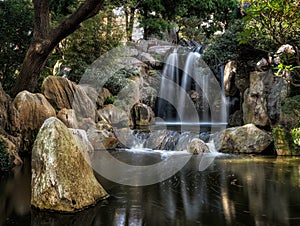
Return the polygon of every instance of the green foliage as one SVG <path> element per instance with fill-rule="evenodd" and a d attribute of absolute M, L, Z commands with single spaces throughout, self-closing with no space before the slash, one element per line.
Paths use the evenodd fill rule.
<path fill-rule="evenodd" d="M 293 139 L 294 144 L 298 145 L 299 147 L 300 145 L 300 128 L 295 128 L 290 131 L 290 132 Z"/>
<path fill-rule="evenodd" d="M 285 0 L 261 0 L 257 1 L 255 0 L 250 2 L 250 7 L 244 9 L 246 15 L 243 20 L 244 20 L 245 26 L 244 31 L 240 35 L 239 39 L 241 43 L 248 43 L 257 48 L 262 49 L 266 51 L 273 51 L 281 45 L 284 44 L 290 44 L 294 46 L 300 46 L 300 18 L 299 1 Z"/>
<path fill-rule="evenodd" d="M 31 7 L 30 1 L 22 0 L 5 0 L 0 2 L 0 66 L 1 64 L 0 73 L 0 81 L 6 91 L 10 90 L 13 86 L 15 81 L 16 74 L 17 74 L 21 66 L 31 39 L 31 35 L 33 28 L 33 11 Z"/>
<path fill-rule="evenodd" d="M 109 29 L 105 18 L 109 15 L 107 11 L 103 11 L 96 16 L 82 23 L 82 27 L 61 42 L 60 47 L 54 50 L 47 64 L 51 70 L 47 70 L 47 66 L 45 69 L 43 74 L 46 76 L 52 74 L 52 70 L 57 61 L 63 65 L 64 65 L 72 69 L 68 77 L 71 81 L 80 82 L 81 77 L 88 65 L 89 65 L 102 55 L 113 48 L 119 46 L 122 36 L 122 34 L 118 26 L 114 23 Z M 109 19 L 114 20 L 114 17 Z"/>
<path fill-rule="evenodd" d="M 242 30 L 242 26 L 243 26 L 240 20 L 236 20 L 225 32 L 224 34 L 220 35 L 216 35 L 211 38 L 210 42 L 206 48 L 203 55 L 203 59 L 210 67 L 212 69 L 216 70 L 215 66 L 216 67 L 220 65 L 225 63 L 230 60 L 237 60 L 240 55 L 241 49 L 242 47 L 239 45 L 237 37 L 237 33 L 238 33 Z"/>
<path fill-rule="evenodd" d="M 115 97 L 113 96 L 109 96 L 105 98 L 107 99 L 104 100 L 104 105 L 106 105 L 113 104 L 115 100 Z"/>

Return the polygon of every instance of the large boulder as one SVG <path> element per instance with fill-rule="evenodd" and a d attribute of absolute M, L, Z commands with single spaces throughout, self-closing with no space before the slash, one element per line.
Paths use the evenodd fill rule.
<path fill-rule="evenodd" d="M 85 92 L 84 88 L 72 82 L 65 78 L 56 76 L 48 76 L 43 82 L 42 86 L 43 92 L 45 96 L 49 101 L 56 109 L 60 110 L 64 108 L 69 109 L 74 109 L 76 113 L 77 117 L 82 117 L 82 118 L 86 117 L 95 118 L 95 111 L 96 105 Z M 97 97 L 91 98 L 96 99 Z"/>
<path fill-rule="evenodd" d="M 107 197 L 108 195 L 101 185 L 98 182 L 93 173 L 86 150 L 84 150 L 82 144 L 74 137 L 73 132 L 68 129 L 59 119 L 52 117 L 45 121 L 38 134 L 32 152 L 32 184 L 31 205 L 39 209 L 46 210 L 69 212 L 77 211 L 94 204 L 99 200 Z"/>
<path fill-rule="evenodd" d="M 253 124 L 249 124 L 242 126 L 229 128 L 225 130 L 212 135 L 213 140 L 217 151 L 227 153 L 261 153 L 266 150 L 273 140 L 271 135 L 264 131 L 258 128 Z"/>
<path fill-rule="evenodd" d="M 268 72 L 252 72 L 250 75 L 250 87 L 245 91 L 244 96 L 243 111 L 244 115 L 243 117 L 244 123 L 249 124 L 247 123 L 252 123 L 259 126 L 267 126 L 270 122 L 268 114 L 267 105 L 267 99 L 268 93 L 271 89 L 273 83 L 274 77 L 272 73 Z"/>
<path fill-rule="evenodd" d="M 15 98 L 13 102 L 14 107 L 16 108 L 19 113 L 20 132 L 21 132 L 23 140 L 23 144 L 22 151 L 30 151 L 33 143 L 38 132 L 44 121 L 50 117 L 55 116 L 56 114 L 55 110 L 43 95 L 39 93 L 35 94 L 31 93 L 27 91 L 21 91 Z"/>

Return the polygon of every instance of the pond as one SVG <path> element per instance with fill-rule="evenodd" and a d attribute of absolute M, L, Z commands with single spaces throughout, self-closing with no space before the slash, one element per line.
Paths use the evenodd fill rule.
<path fill-rule="evenodd" d="M 128 225 L 137 226 L 142 225 L 153 226 L 174 225 L 178 226 L 209 225 L 215 226 L 222 225 L 281 225 L 300 225 L 300 157 L 286 157 L 240 156 L 219 154 L 214 157 L 214 161 L 203 171 L 199 171 L 199 163 L 203 155 L 194 155 L 182 169 L 170 178 L 159 183 L 151 185 L 137 187 L 118 184 L 110 181 L 98 175 L 96 176 L 111 196 L 106 200 L 92 207 L 75 214 L 62 214 L 36 211 L 30 208 L 30 161 L 26 159 L 25 164 L 9 173 L 1 174 L 0 185 L 0 225 L 84 225 L 88 226 L 97 225 Z M 164 153 L 146 152 L 139 153 L 122 150 L 111 152 L 118 159 L 130 162 L 136 160 L 140 162 L 144 160 L 146 162 L 159 159 Z"/>

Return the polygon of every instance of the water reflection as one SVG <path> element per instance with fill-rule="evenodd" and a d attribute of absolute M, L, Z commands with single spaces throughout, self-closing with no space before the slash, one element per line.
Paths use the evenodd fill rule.
<path fill-rule="evenodd" d="M 75 214 L 62 214 L 42 212 L 31 210 L 31 220 L 18 221 L 19 224 L 15 224 L 11 221 L 4 222 L 14 211 L 19 217 L 29 211 L 28 206 L 29 194 L 21 193 L 25 186 L 20 186 L 18 182 L 7 179 L 5 183 L 1 181 L 1 225 L 71 225 L 75 226 L 84 225 L 90 226 L 99 225 L 109 226 L 114 225 L 150 226 L 171 225 L 254 225 L 261 226 L 276 225 L 285 226 L 300 225 L 300 158 L 254 158 L 223 155 L 216 157 L 213 163 L 204 171 L 199 171 L 199 164 L 204 156 L 193 156 L 187 165 L 173 177 L 158 184 L 140 187 L 125 186 L 113 183 L 98 175 L 97 177 L 111 195 L 109 199 L 102 202 L 93 207 Z M 138 154 L 125 152 L 118 152 L 118 158 L 132 161 Z M 143 153 L 144 163 L 158 159 L 160 154 L 149 154 Z M 142 156 L 138 156 L 139 162 Z"/>
<path fill-rule="evenodd" d="M 5 220 L 11 220 L 6 218 L 12 215 L 21 216 L 25 216 L 30 214 L 30 180 L 31 182 L 30 173 L 30 164 L 28 159 L 25 159 L 23 166 L 17 166 L 10 171 L 11 172 L 0 173 L 0 225 L 4 225 Z"/>

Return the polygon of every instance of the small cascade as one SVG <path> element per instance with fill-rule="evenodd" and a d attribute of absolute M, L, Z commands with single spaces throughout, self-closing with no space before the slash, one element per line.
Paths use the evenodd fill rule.
<path fill-rule="evenodd" d="M 172 120 L 176 120 L 177 116 L 176 117 L 176 112 L 173 105 L 168 101 L 166 100 L 170 100 L 174 98 L 174 96 L 177 96 L 177 90 L 175 85 L 173 84 L 178 84 L 179 82 L 179 66 L 178 55 L 176 50 L 174 50 L 174 52 L 169 55 L 165 64 L 163 71 L 162 79 L 160 89 L 160 95 L 164 98 L 157 102 L 157 115 L 161 118 L 165 120 L 168 119 Z"/>
<path fill-rule="evenodd" d="M 163 71 L 159 95 L 158 96 L 156 107 L 156 116 L 158 119 L 156 124 L 162 125 L 209 126 L 217 126 L 222 125 L 223 127 L 227 125 L 227 116 L 226 101 L 222 82 L 218 82 L 212 72 L 202 59 L 200 54 L 198 52 L 184 51 L 179 51 L 176 49 L 168 57 Z"/>

